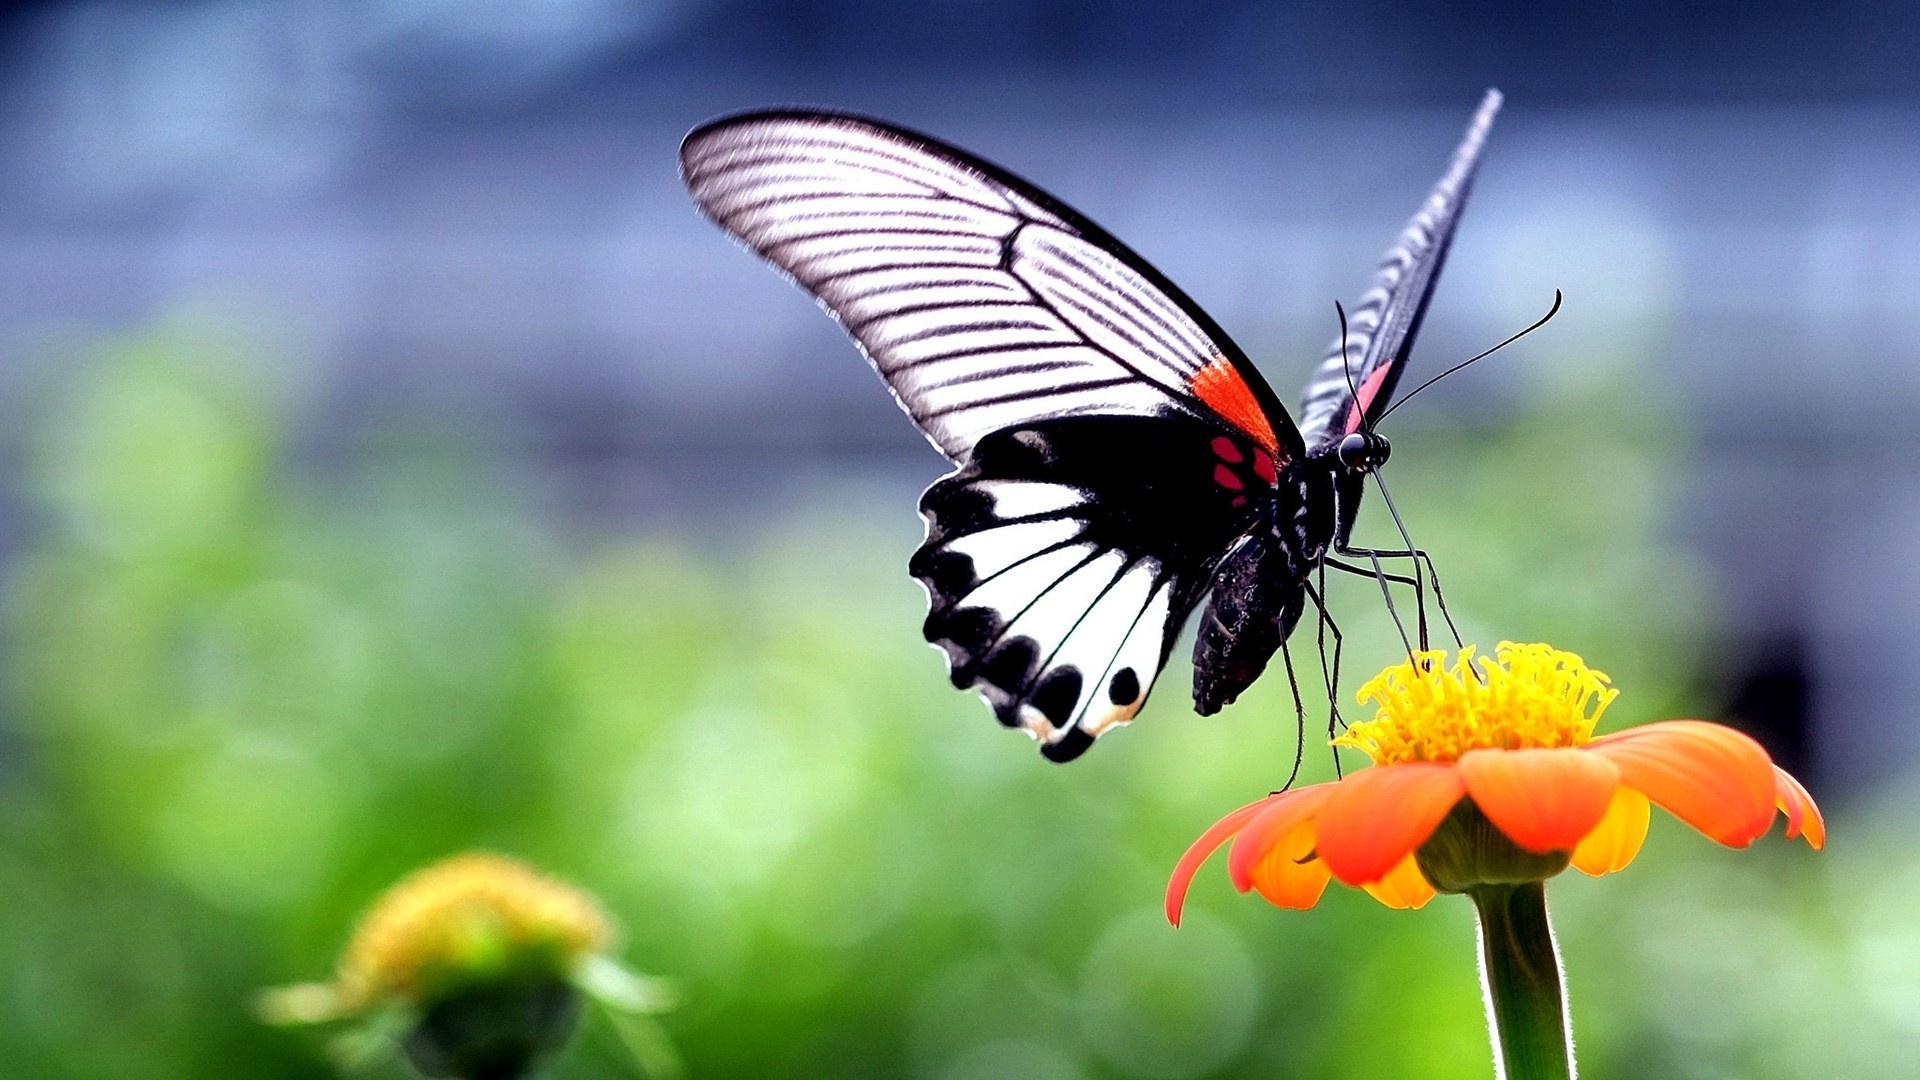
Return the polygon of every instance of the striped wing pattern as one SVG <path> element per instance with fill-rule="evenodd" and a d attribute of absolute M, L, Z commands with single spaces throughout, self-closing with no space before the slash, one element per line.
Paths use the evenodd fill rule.
<path fill-rule="evenodd" d="M 720 119 L 690 133 L 681 150 L 683 178 L 704 213 L 808 290 L 853 336 L 907 413 L 939 450 L 958 464 L 985 434 L 1037 419 L 1084 414 L 1202 417 L 1231 426 L 1285 413 L 1238 349 L 1163 278 L 1102 230 L 1027 183 L 931 138 L 862 118 L 814 112 L 765 112 Z M 1194 380 L 1209 368 L 1208 387 L 1225 372 L 1229 393 L 1197 394 Z M 1262 408 L 1247 413 L 1214 403 L 1256 399 Z"/>
<path fill-rule="evenodd" d="M 1306 389 L 1300 414 L 1300 429 L 1309 453 L 1323 453 L 1383 411 L 1397 381 L 1433 291 L 1471 187 L 1485 139 L 1503 100 L 1497 89 L 1488 91 L 1441 179 L 1382 260 L 1371 287 L 1349 316 L 1345 341 L 1336 340 Z"/>

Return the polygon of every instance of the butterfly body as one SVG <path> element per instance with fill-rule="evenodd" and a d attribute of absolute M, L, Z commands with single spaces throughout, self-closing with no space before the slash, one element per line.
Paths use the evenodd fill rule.
<path fill-rule="evenodd" d="M 803 110 L 772 110 L 718 119 L 691 132 L 681 149 L 683 178 L 704 213 L 811 293 L 850 334 L 916 425 L 956 466 L 920 499 L 928 534 L 908 566 L 929 594 L 924 636 L 946 653 L 954 686 L 977 689 L 1003 724 L 1030 732 L 1050 760 L 1067 761 L 1139 711 L 1189 615 L 1210 594 L 1195 645 L 1194 705 L 1203 714 L 1219 710 L 1255 681 L 1303 616 L 1311 577 L 1348 541 L 1364 475 L 1386 452 L 1366 424 L 1384 409 L 1423 313 L 1499 97 L 1490 92 L 1445 176 L 1388 255 L 1352 320 L 1354 353 L 1328 357 L 1309 384 L 1298 427 L 1250 360 L 1200 308 L 1118 239 L 1028 182 L 935 138 L 866 118 Z"/>
<path fill-rule="evenodd" d="M 1271 494 L 1263 495 L 1253 530 L 1214 570 L 1212 594 L 1199 626 L 1194 649 L 1194 707 L 1202 715 L 1210 715 L 1232 702 L 1263 673 L 1272 656 L 1290 636 L 1303 613 L 1309 578 L 1327 555 L 1338 525 L 1334 492 L 1342 468 L 1337 461 L 1316 456 L 1289 468 Z"/>

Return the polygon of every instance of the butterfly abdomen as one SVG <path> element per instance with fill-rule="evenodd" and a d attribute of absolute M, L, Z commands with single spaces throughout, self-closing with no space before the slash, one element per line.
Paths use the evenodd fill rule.
<path fill-rule="evenodd" d="M 1196 711 L 1207 716 L 1231 703 L 1263 673 L 1271 658 L 1290 635 L 1303 613 L 1306 579 L 1323 555 L 1333 529 L 1332 475 L 1311 463 L 1287 470 L 1262 501 L 1260 526 L 1224 559 L 1214 573 L 1212 593 L 1198 628 L 1194 651 L 1194 699 Z"/>
<path fill-rule="evenodd" d="M 1194 702 L 1197 713 L 1209 716 L 1231 703 L 1263 673 L 1271 658 L 1295 628 L 1304 608 L 1304 576 L 1292 569 L 1293 556 L 1274 534 L 1255 534 L 1234 551 L 1218 568 L 1205 615 L 1199 623 L 1194 653 Z"/>

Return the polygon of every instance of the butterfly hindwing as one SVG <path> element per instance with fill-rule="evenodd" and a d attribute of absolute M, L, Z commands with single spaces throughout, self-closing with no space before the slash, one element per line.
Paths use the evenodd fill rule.
<path fill-rule="evenodd" d="M 1251 525 L 1251 499 L 1266 496 L 1276 473 L 1271 455 L 1246 437 L 1197 420 L 1103 416 L 1062 418 L 1004 429 L 981 439 L 965 466 L 933 485 L 921 500 L 929 534 L 910 565 L 930 594 L 925 636 L 947 652 L 954 685 L 977 688 L 1004 724 L 1028 730 L 1054 761 L 1076 757 L 1100 734 L 1131 719 L 1143 704 L 1182 624 L 1211 581 L 1214 567 Z"/>
<path fill-rule="evenodd" d="M 1384 411 L 1399 377 L 1437 281 L 1474 178 L 1484 142 L 1503 99 L 1497 90 L 1489 90 L 1440 180 L 1381 261 L 1371 287 L 1348 317 L 1345 341 L 1336 340 L 1307 386 L 1300 414 L 1300 431 L 1310 453 L 1323 453 Z"/>
<path fill-rule="evenodd" d="M 1119 241 L 1035 187 L 974 156 L 920 134 L 867 119 L 819 112 L 773 111 L 723 118 L 693 131 L 681 147 L 683 178 L 705 214 L 806 288 L 851 333 L 913 421 L 956 464 L 987 434 L 1026 423 L 1074 415 L 1171 416 L 1226 422 L 1285 458 L 1299 458 L 1303 448 L 1283 408 L 1238 348 L 1192 302 Z"/>

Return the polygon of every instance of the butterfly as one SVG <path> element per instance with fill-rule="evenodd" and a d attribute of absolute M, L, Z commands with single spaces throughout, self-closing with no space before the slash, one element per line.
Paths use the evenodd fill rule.
<path fill-rule="evenodd" d="M 1209 596 L 1194 648 L 1194 707 L 1214 713 L 1255 682 L 1301 618 L 1312 580 L 1338 554 L 1421 556 L 1354 549 L 1348 544 L 1366 475 L 1385 462 L 1390 447 L 1371 427 L 1387 407 L 1432 295 L 1502 96 L 1489 90 L 1439 182 L 1389 250 L 1334 348 L 1307 384 L 1297 425 L 1245 353 L 1182 291 L 1119 240 L 1064 203 L 1001 167 L 921 133 L 860 116 L 813 110 L 764 110 L 722 117 L 692 130 L 680 147 L 681 176 L 703 214 L 807 290 L 849 333 L 916 426 L 955 467 L 920 498 L 927 535 L 908 566 L 930 596 L 924 636 L 947 653 L 952 684 L 978 690 L 1002 724 L 1029 732 L 1047 759 L 1067 762 L 1139 712 L 1190 613 Z"/>

